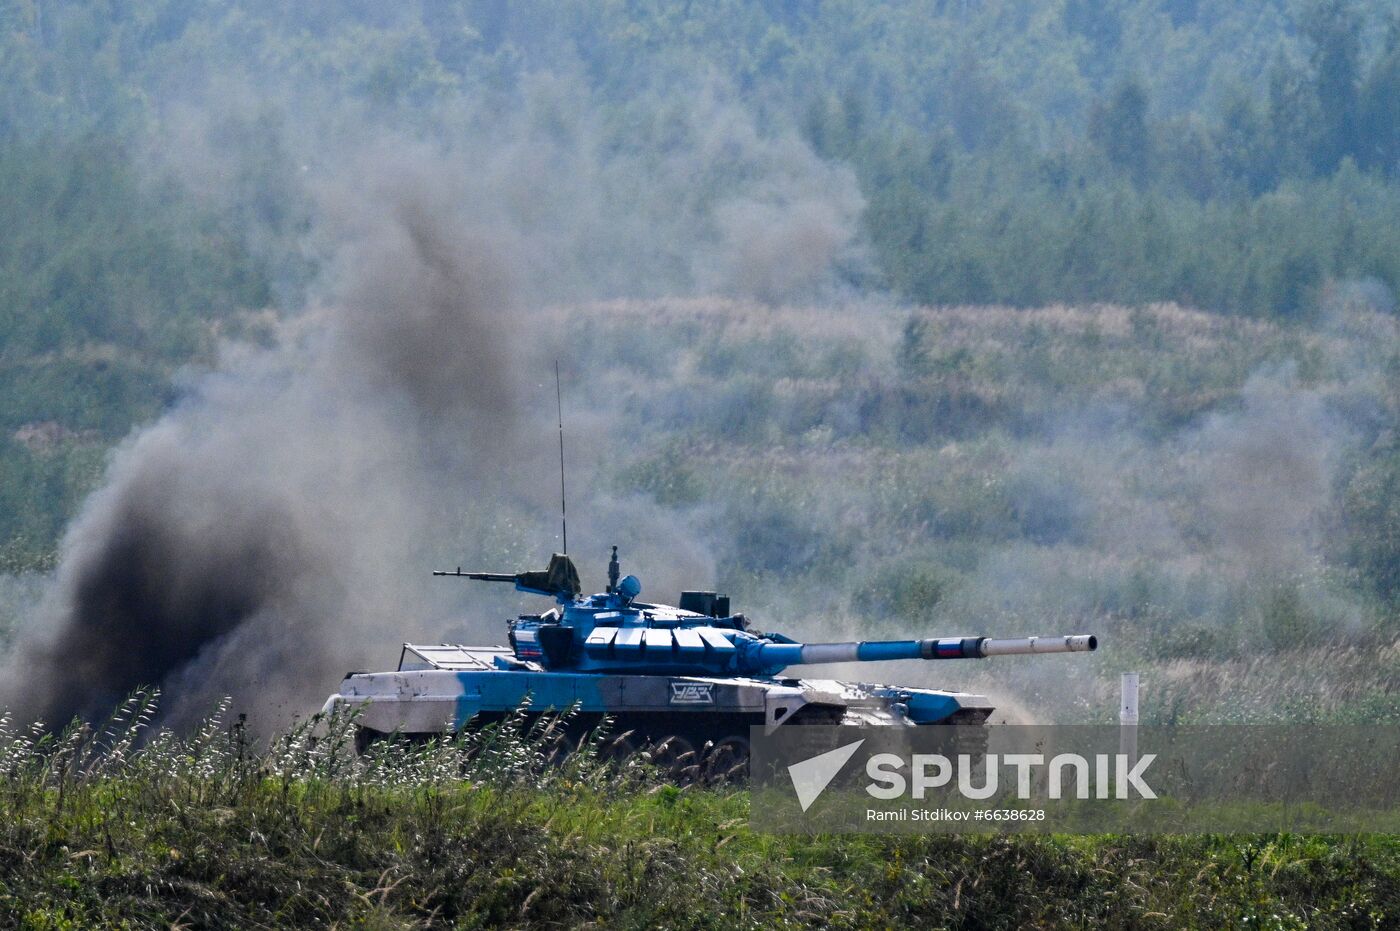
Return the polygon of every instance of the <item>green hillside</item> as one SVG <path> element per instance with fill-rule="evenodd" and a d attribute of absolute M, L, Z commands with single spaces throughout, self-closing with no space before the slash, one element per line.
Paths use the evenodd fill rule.
<path fill-rule="evenodd" d="M 552 80 L 570 88 L 567 102 L 534 116 L 532 132 L 567 155 L 587 150 L 599 177 L 665 169 L 676 150 L 703 150 L 705 127 L 677 121 L 702 92 L 741 102 L 766 134 L 796 133 L 813 155 L 854 174 L 865 255 L 835 268 L 850 287 L 884 289 L 915 303 L 1042 305 L 1054 303 L 1171 301 L 1232 316 L 1315 321 L 1328 296 L 1350 289 L 1388 312 L 1399 276 L 1394 102 L 1399 34 L 1383 4 L 1331 0 L 1248 4 L 1135 0 L 1107 4 L 899 3 L 568 4 L 408 3 L 387 11 L 350 3 L 214 5 L 158 0 L 49 6 L 13 0 L 0 7 L 0 188 L 0 366 L 3 370 L 0 534 L 10 565 L 46 565 L 64 520 L 92 482 L 94 453 L 170 403 L 169 376 L 183 362 L 208 362 L 216 335 L 242 332 L 241 313 L 298 307 L 318 262 L 306 243 L 309 193 L 299 178 L 321 140 L 372 131 L 442 139 L 528 106 Z M 552 296 L 639 296 L 708 284 L 670 268 L 688 259 L 664 246 L 602 273 L 595 250 L 578 255 L 591 287 L 562 280 Z M 699 223 L 759 169 L 718 152 L 704 175 L 684 174 Z M 642 183 L 631 195 L 659 217 L 675 192 Z"/>
<path fill-rule="evenodd" d="M 743 609 L 771 629 L 835 636 L 1085 629 L 1103 633 L 1105 648 L 1093 658 L 1031 659 L 930 672 L 916 663 L 881 673 L 893 679 L 957 683 L 1010 699 L 1032 720 L 1113 721 L 1118 669 L 1143 668 L 1155 693 L 1143 712 L 1158 722 L 1400 721 L 1400 644 L 1391 578 L 1377 569 L 1394 560 L 1391 510 L 1377 495 L 1395 479 L 1395 319 L 1339 297 L 1320 327 L 1206 314 L 1170 305 L 896 310 L 876 307 L 778 308 L 724 301 L 619 302 L 558 311 L 561 330 L 584 334 L 585 407 L 620 410 L 637 452 L 622 458 L 610 447 L 599 479 L 614 493 L 641 494 L 713 545 L 718 577 Z M 1316 649 L 1334 650 L 1335 662 L 1317 664 Z"/>

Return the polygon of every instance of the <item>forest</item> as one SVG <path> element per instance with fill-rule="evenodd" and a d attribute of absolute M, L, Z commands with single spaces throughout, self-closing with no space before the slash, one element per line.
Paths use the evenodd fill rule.
<path fill-rule="evenodd" d="M 544 81 L 562 84 L 576 113 L 532 114 L 533 132 L 602 164 L 655 170 L 675 146 L 704 144 L 681 114 L 705 94 L 738 101 L 768 136 L 796 133 L 806 153 L 854 177 L 845 205 L 858 247 L 835 257 L 834 276 L 847 287 L 918 304 L 1176 303 L 1213 312 L 1309 325 L 1329 296 L 1343 291 L 1390 311 L 1398 275 L 1396 174 L 1400 167 L 1400 28 L 1387 4 L 1337 0 L 1258 2 L 977 3 L 679 2 L 532 5 L 498 1 L 397 3 L 392 10 L 356 3 L 45 2 L 8 0 L 0 10 L 0 220 L 0 337 L 6 443 L 0 465 L 6 564 L 41 567 L 99 467 L 92 450 L 113 443 L 171 401 L 171 372 L 210 357 L 218 339 L 241 333 L 250 310 L 294 306 L 317 267 L 300 240 L 308 225 L 307 192 L 289 165 L 318 144 L 297 135 L 303 113 L 333 111 L 319 123 L 441 137 L 516 107 Z M 717 286 L 659 254 L 654 271 L 597 275 L 586 297 L 702 293 Z M 715 205 L 757 168 L 719 152 L 686 180 L 696 223 L 712 222 Z M 781 282 L 718 282 L 718 287 L 772 301 L 790 297 Z M 197 130 L 204 150 L 192 153 L 186 137 Z M 190 111 L 208 116 L 195 131 Z"/>

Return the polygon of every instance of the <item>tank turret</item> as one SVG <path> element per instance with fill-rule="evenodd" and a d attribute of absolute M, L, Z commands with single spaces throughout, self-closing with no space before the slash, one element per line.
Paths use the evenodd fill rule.
<path fill-rule="evenodd" d="M 789 666 L 874 661 L 968 659 L 1005 655 L 1081 652 L 1096 650 L 1098 640 L 1091 635 L 998 639 L 974 637 L 823 643 L 800 643 L 780 634 L 752 632 L 742 614 L 729 614 L 729 598 L 709 592 L 684 592 L 681 607 L 639 602 L 641 582 L 633 575 L 611 582 L 607 592 L 589 596 L 578 595 L 578 573 L 569 557 L 554 553 L 548 570 L 515 574 L 440 572 L 434 574 L 514 583 L 517 590 L 554 596 L 561 607 L 540 615 L 524 615 L 509 623 L 510 640 L 516 659 L 540 663 L 545 669 L 686 675 L 736 675 L 775 676 Z M 615 547 L 609 574 L 618 572 Z"/>

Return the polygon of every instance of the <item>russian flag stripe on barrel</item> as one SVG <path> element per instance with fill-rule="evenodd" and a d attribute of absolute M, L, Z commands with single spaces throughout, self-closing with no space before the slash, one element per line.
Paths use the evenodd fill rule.
<path fill-rule="evenodd" d="M 951 638 L 949 639 L 941 639 L 937 641 L 935 651 L 938 658 L 960 658 L 964 656 L 962 638 Z"/>

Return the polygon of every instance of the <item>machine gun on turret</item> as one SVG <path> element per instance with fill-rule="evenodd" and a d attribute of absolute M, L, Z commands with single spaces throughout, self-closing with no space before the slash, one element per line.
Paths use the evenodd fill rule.
<path fill-rule="evenodd" d="M 433 575 L 439 577 L 458 577 L 472 580 L 513 583 L 518 591 L 554 597 L 562 603 L 567 603 L 579 595 L 582 589 L 579 574 L 573 562 L 567 555 L 556 553 L 552 556 L 546 570 L 515 573 L 463 572 L 460 566 L 454 571 L 433 570 Z"/>

